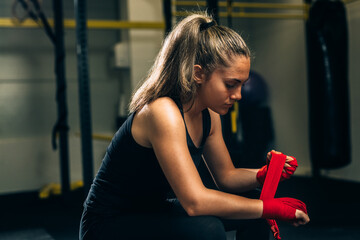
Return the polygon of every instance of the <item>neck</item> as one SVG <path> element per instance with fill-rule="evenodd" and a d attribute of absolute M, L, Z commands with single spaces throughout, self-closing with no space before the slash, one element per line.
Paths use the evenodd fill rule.
<path fill-rule="evenodd" d="M 193 103 L 191 100 L 191 102 L 184 104 L 183 105 L 183 109 L 184 113 L 185 113 L 189 116 L 194 117 L 198 116 L 205 108 L 195 99 Z"/>

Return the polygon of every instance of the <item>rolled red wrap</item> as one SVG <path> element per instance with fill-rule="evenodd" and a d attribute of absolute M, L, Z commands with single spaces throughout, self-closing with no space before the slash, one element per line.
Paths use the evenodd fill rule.
<path fill-rule="evenodd" d="M 292 198 L 274 198 L 279 182 L 283 172 L 282 172 L 286 159 L 286 155 L 282 154 L 272 153 L 272 157 L 270 162 L 267 167 L 267 171 L 260 198 L 263 202 L 263 213 L 262 217 L 266 218 L 275 239 L 281 239 L 278 226 L 274 219 L 277 219 L 290 222 L 296 220 L 295 213 L 297 208 L 307 213 L 306 206 L 302 201 Z M 295 162 L 296 166 L 297 168 L 297 162 Z"/>

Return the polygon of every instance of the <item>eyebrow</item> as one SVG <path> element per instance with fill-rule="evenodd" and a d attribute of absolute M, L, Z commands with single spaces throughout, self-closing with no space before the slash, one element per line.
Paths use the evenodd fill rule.
<path fill-rule="evenodd" d="M 248 77 L 246 80 L 242 80 L 234 78 L 230 78 L 229 80 L 231 80 L 241 83 L 246 83 L 249 79 Z"/>

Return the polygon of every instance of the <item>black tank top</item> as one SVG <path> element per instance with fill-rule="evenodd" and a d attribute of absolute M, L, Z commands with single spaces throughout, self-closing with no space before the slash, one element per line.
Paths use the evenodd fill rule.
<path fill-rule="evenodd" d="M 133 112 L 116 133 L 108 147 L 99 170 L 94 180 L 86 200 L 83 206 L 89 211 L 104 214 L 114 214 L 126 211 L 140 210 L 139 206 L 148 207 L 160 206 L 171 194 L 172 190 L 159 164 L 152 148 L 147 148 L 140 145 L 135 141 L 131 133 L 131 128 L 134 116 Z M 196 147 L 186 129 L 187 142 L 189 151 L 196 167 L 198 167 L 202 156 L 204 144 L 209 134 L 211 126 L 211 121 L 208 109 L 202 111 L 203 127 L 203 138 L 200 146 Z M 182 108 L 180 108 L 181 113 L 184 119 Z"/>

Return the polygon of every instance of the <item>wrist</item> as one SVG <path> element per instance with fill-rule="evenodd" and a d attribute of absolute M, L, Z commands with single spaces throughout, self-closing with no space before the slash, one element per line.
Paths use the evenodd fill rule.
<path fill-rule="evenodd" d="M 267 199 L 263 200 L 263 209 L 262 218 L 269 219 L 276 219 L 284 221 L 291 221 L 296 219 L 295 213 L 296 209 L 282 202 L 280 197 L 280 199 Z"/>
<path fill-rule="evenodd" d="M 268 166 L 266 165 L 264 166 L 258 170 L 256 174 L 256 178 L 259 184 L 260 183 L 262 185 L 264 184 L 268 168 Z"/>

